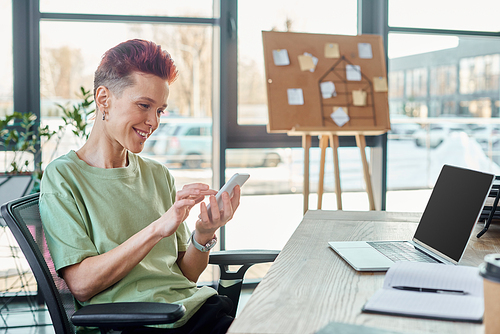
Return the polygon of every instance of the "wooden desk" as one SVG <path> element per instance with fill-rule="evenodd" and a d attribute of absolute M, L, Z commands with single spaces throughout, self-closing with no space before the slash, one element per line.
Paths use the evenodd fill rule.
<path fill-rule="evenodd" d="M 385 273 L 358 273 L 327 246 L 327 241 L 360 240 L 409 240 L 413 235 L 421 214 L 407 213 L 395 213 L 379 211 L 351 212 L 347 211 L 309 211 L 253 294 L 242 312 L 235 320 L 228 332 L 233 334 L 252 333 L 314 333 L 333 321 L 386 329 L 404 333 L 484 333 L 484 325 L 476 324 L 361 313 L 362 306 L 376 291 L 382 287 Z M 474 236 L 482 229 L 482 224 L 476 228 L 460 265 L 478 266 L 486 254 L 500 252 L 500 226 L 492 225 L 487 233 L 479 239 Z"/>

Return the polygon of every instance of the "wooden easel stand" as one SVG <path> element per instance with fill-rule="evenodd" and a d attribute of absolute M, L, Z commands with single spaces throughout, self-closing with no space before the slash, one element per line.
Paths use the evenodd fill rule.
<path fill-rule="evenodd" d="M 338 211 L 343 209 L 342 203 L 340 177 L 338 150 L 339 146 L 339 136 L 344 135 L 355 136 L 357 146 L 360 150 L 361 159 L 363 167 L 363 173 L 366 186 L 366 190 L 368 197 L 370 210 L 375 210 L 374 198 L 370 172 L 365 150 L 366 148 L 366 142 L 365 135 L 378 135 L 381 133 L 369 131 L 369 133 L 361 132 L 306 131 L 293 129 L 295 130 L 288 132 L 288 135 L 297 136 L 302 136 L 302 146 L 304 150 L 304 158 L 303 205 L 303 213 L 307 212 L 309 205 L 309 168 L 310 166 L 309 151 L 311 147 L 311 136 L 315 135 L 319 135 L 321 153 L 320 160 L 320 168 L 318 188 L 318 210 L 322 209 L 322 198 L 324 191 L 324 177 L 326 158 L 326 151 L 329 142 L 333 152 L 333 161 L 335 184 L 335 191 Z"/>

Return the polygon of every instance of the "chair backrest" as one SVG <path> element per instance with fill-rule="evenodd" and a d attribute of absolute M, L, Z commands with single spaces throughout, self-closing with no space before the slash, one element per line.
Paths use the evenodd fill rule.
<path fill-rule="evenodd" d="M 30 266 L 38 285 L 38 289 L 42 294 L 50 314 L 56 334 L 69 333 L 74 333 L 75 329 L 69 320 L 70 316 L 74 313 L 74 300 L 64 280 L 57 276 L 54 265 L 46 244 L 39 211 L 39 193 L 23 197 L 7 203 L 1 207 L 1 212 L 4 219 L 19 245 Z"/>

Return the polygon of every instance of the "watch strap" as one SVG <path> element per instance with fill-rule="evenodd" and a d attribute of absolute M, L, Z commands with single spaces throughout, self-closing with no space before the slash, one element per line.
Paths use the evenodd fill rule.
<path fill-rule="evenodd" d="M 196 241 L 194 237 L 195 231 L 193 231 L 190 239 L 191 242 L 195 248 L 202 252 L 207 252 L 211 250 L 217 243 L 217 238 L 215 234 L 214 237 L 214 238 L 210 240 L 204 245 L 200 244 Z"/>

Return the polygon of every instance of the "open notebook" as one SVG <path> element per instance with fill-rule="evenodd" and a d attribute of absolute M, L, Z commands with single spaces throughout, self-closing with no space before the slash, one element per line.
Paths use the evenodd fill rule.
<path fill-rule="evenodd" d="M 385 277 L 383 288 L 377 291 L 367 302 L 363 308 L 363 312 L 411 316 L 415 317 L 474 322 L 481 322 L 484 313 L 483 282 L 482 278 L 479 274 L 478 268 L 465 266 L 445 266 L 437 264 L 408 262 L 399 262 L 392 265 Z"/>
<path fill-rule="evenodd" d="M 444 165 L 439 176 L 412 240 L 408 241 L 351 241 L 329 242 L 330 247 L 355 269 L 359 271 L 386 271 L 394 262 L 403 261 L 430 262 L 452 264 L 458 264 L 466 248 L 475 224 L 479 217 L 494 180 L 494 175 L 486 173 L 448 165 Z M 391 251 L 394 246 L 398 249 Z"/>

